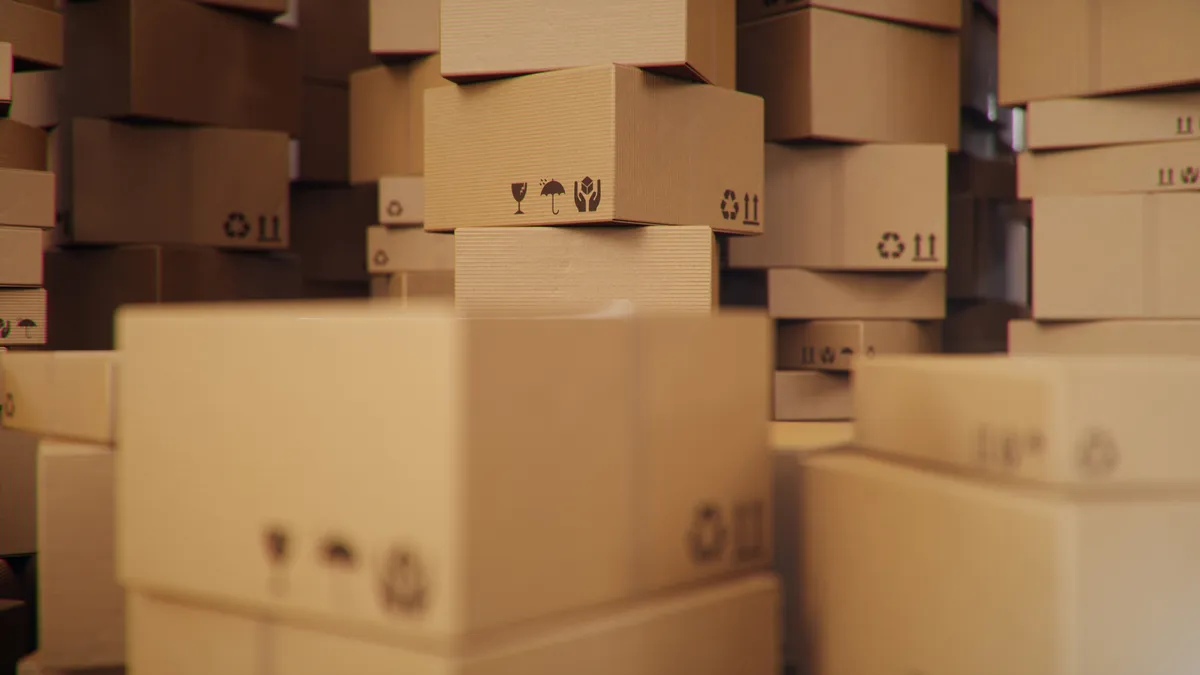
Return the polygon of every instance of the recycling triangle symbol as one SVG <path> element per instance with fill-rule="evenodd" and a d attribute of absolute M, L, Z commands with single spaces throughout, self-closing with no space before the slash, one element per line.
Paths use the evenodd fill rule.
<path fill-rule="evenodd" d="M 387 212 L 389 216 L 396 217 L 401 216 L 404 210 L 402 204 L 397 200 L 391 200 L 387 206 Z"/>
<path fill-rule="evenodd" d="M 380 249 L 376 251 L 373 257 L 373 261 L 376 265 L 381 266 L 388 264 L 390 259 L 385 250 Z"/>

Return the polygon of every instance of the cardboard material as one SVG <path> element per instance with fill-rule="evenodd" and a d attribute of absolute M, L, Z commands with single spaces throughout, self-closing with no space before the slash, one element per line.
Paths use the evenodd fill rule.
<path fill-rule="evenodd" d="M 116 363 L 116 354 L 104 351 L 68 352 L 10 351 L 0 355 L 0 366 L 3 370 L 3 426 L 46 438 L 104 445 L 113 445 L 113 392 Z"/>
<path fill-rule="evenodd" d="M 723 233 L 760 233 L 768 208 L 759 198 L 763 191 L 762 101 L 756 97 L 715 86 L 680 81 L 626 66 L 606 65 L 545 73 L 467 87 L 440 87 L 426 93 L 426 229 L 445 231 L 463 227 L 562 225 L 610 223 L 708 226 Z M 570 124 L 572 138 L 588 139 L 587 143 L 547 142 L 549 119 Z"/>
<path fill-rule="evenodd" d="M 366 264 L 368 273 L 375 274 L 411 271 L 453 271 L 455 266 L 455 240 L 453 235 L 428 232 L 418 227 L 396 227 L 372 226 L 367 229 Z"/>
<path fill-rule="evenodd" d="M 776 319 L 887 319 L 924 320 L 941 319 L 945 314 L 945 272 L 871 273 L 841 272 L 822 272 L 800 269 L 770 269 L 767 274 L 769 315 Z"/>
<path fill-rule="evenodd" d="M 627 301 L 640 310 L 655 312 L 710 313 L 717 307 L 719 296 L 717 249 L 712 230 L 706 227 L 654 226 L 633 228 L 462 228 L 454 234 L 457 307 L 470 313 L 561 313 L 601 311 L 615 302 Z"/>
<path fill-rule="evenodd" d="M 1177 92 L 1094 98 L 1068 98 L 1031 102 L 1026 109 L 1026 141 L 1028 149 L 1037 150 L 1134 144 L 1193 139 L 1200 131 L 1200 92 Z"/>
<path fill-rule="evenodd" d="M 370 52 L 379 55 L 425 55 L 438 53 L 440 40 L 439 23 L 439 0 L 369 0 L 369 36 Z"/>
<path fill-rule="evenodd" d="M 940 143 L 953 150 L 959 146 L 959 44 L 956 34 L 935 32 L 821 9 L 804 9 L 738 28 L 738 84 L 740 89 L 765 98 L 766 141 L 817 139 L 857 142 Z"/>
<path fill-rule="evenodd" d="M 739 25 L 767 17 L 809 7 L 819 7 L 841 12 L 886 20 L 891 22 L 908 23 L 932 28 L 957 29 L 962 25 L 962 7 L 959 0 L 737 0 L 737 17 Z"/>
<path fill-rule="evenodd" d="M 782 421 L 821 421 L 848 420 L 853 418 L 850 374 L 807 371 L 775 371 L 774 376 L 774 419 Z"/>
<path fill-rule="evenodd" d="M 17 169 L 35 171 L 45 171 L 47 167 L 47 153 L 48 139 L 45 131 L 15 120 L 0 118 L 0 169 Z"/>
<path fill-rule="evenodd" d="M 5 42 L 0 42 L 0 117 L 8 117 L 12 101 L 13 55 L 12 44 Z"/>
<path fill-rule="evenodd" d="M 1015 320 L 1008 323 L 1009 352 L 1014 355 L 1050 355 L 1065 354 L 1094 355 L 1137 355 L 1192 356 L 1200 355 L 1200 321 L 1099 321 L 1056 323 Z"/>
<path fill-rule="evenodd" d="M 776 347 L 776 367 L 782 370 L 795 370 L 850 371 L 858 361 L 878 355 L 932 353 L 940 351 L 940 325 L 934 322 L 890 321 L 812 321 L 808 322 L 778 322 Z"/>
<path fill-rule="evenodd" d="M 61 119 L 60 102 L 63 97 L 63 79 L 61 70 L 39 70 L 18 72 L 13 75 L 12 86 L 13 103 L 9 112 L 10 119 L 32 127 L 47 129 L 58 125 Z"/>
<path fill-rule="evenodd" d="M 38 594 L 39 662 L 52 669 L 83 669 L 125 664 L 125 591 L 116 583 L 114 552 L 114 475 L 115 453 L 108 447 L 42 440 L 38 450 Z"/>
<path fill-rule="evenodd" d="M 480 646 L 481 631 L 616 603 L 762 569 L 771 559 L 768 509 L 770 460 L 767 448 L 769 322 L 760 315 L 466 320 L 449 309 L 403 310 L 391 302 L 299 303 L 122 308 L 119 313 L 118 446 L 119 578 L 130 589 L 157 589 L 248 612 L 296 616 L 360 631 L 434 655 Z M 160 532 L 185 523 L 192 535 L 163 547 Z M 360 392 L 357 396 L 315 396 L 303 382 L 319 382 L 327 391 Z M 262 480 L 286 468 L 289 480 Z"/>
<path fill-rule="evenodd" d="M 64 66 L 64 22 L 62 14 L 15 0 L 0 0 L 0 41 L 11 44 L 14 59 L 20 68 L 58 68 Z"/>
<path fill-rule="evenodd" d="M 424 221 L 424 180 L 418 176 L 392 176 L 379 179 L 379 205 L 378 222 L 383 225 L 422 225 Z"/>
<path fill-rule="evenodd" d="M 300 132 L 301 86 L 295 30 L 265 21 L 259 21 L 185 0 L 106 0 L 73 4 L 66 14 L 67 58 L 72 66 L 65 71 L 67 107 L 72 116 L 107 118 L 131 117 L 214 126 L 279 131 L 294 135 Z"/>
<path fill-rule="evenodd" d="M 378 275 L 372 277 L 371 297 L 384 297 L 398 299 L 405 301 L 447 301 L 452 303 L 454 299 L 455 276 L 453 271 L 427 271 L 423 272 L 400 272 L 388 275 Z"/>
<path fill-rule="evenodd" d="M 349 92 L 345 86 L 306 81 L 302 89 L 302 101 L 299 164 L 296 180 L 303 182 L 330 183 L 346 183 L 349 177 Z"/>
<path fill-rule="evenodd" d="M 1200 183 L 1200 163 L 1195 161 L 1195 155 L 1200 148 L 1200 139 L 1177 142 L 1165 142 L 1049 152 L 1028 152 L 1018 155 L 1018 190 L 1020 198 L 1067 195 L 1093 195 L 1109 193 L 1140 193 L 1196 190 Z"/>
<path fill-rule="evenodd" d="M 736 83 L 736 0 L 685 0 L 681 2 L 649 3 L 639 0 L 608 0 L 602 4 L 577 0 L 561 0 L 550 6 L 538 0 L 497 0 L 484 4 L 471 0 L 441 0 L 441 46 L 443 76 L 458 82 L 612 63 L 647 68 L 732 89 Z"/>
<path fill-rule="evenodd" d="M 431 88 L 449 86 L 450 82 L 441 78 L 439 57 L 431 56 L 405 64 L 377 66 L 350 75 L 350 181 L 356 183 L 371 183 L 390 176 L 419 176 L 425 172 L 425 91 Z"/>
<path fill-rule="evenodd" d="M 42 254 L 43 248 L 43 233 L 40 229 L 23 227 L 0 227 L 0 287 L 23 286 L 41 286 L 43 278 Z"/>
<path fill-rule="evenodd" d="M 0 347 L 13 346 L 28 346 L 47 344 L 47 292 L 43 289 L 0 288 Z"/>
<path fill-rule="evenodd" d="M 777 460 L 782 453 L 802 452 L 836 448 L 849 444 L 853 437 L 853 424 L 849 422 L 776 422 L 771 425 L 771 443 L 777 452 Z M 777 491 L 783 486 L 778 480 L 775 484 L 777 497 L 781 494 Z M 777 533 L 781 522 L 776 521 Z M 794 539 L 790 533 L 786 536 Z M 778 542 L 784 537 L 777 537 Z"/>
<path fill-rule="evenodd" d="M 16 227 L 53 228 L 55 221 L 55 178 L 53 174 L 43 171 L 34 171 L 18 169 L 0 169 L 0 226 Z"/>
<path fill-rule="evenodd" d="M 37 472 L 37 439 L 29 434 L 8 429 L 0 429 L 0 556 L 28 555 L 37 552 L 37 499 L 36 494 Z"/>
<path fill-rule="evenodd" d="M 947 153 L 942 145 L 883 145 L 811 147 L 766 144 L 766 189 L 764 199 L 772 204 L 770 224 L 759 237 L 740 237 L 729 242 L 729 267 L 738 268 L 806 267 L 811 269 L 856 270 L 925 270 L 946 268 L 946 243 Z"/>
<path fill-rule="evenodd" d="M 291 210 L 293 217 L 292 250 L 300 256 L 305 280 L 367 282 L 364 252 L 367 248 L 367 227 L 377 221 L 378 190 L 375 184 L 366 185 L 312 188 L 293 188 L 291 195 Z"/>
<path fill-rule="evenodd" d="M 377 60 L 369 53 L 369 0 L 297 0 L 297 19 L 302 73 L 305 80 L 345 86 L 351 73 L 377 64 Z"/>

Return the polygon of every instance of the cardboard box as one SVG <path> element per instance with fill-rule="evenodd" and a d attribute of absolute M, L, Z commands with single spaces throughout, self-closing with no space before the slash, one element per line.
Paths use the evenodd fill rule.
<path fill-rule="evenodd" d="M 118 427 L 120 431 L 118 565 L 127 589 L 155 589 L 255 614 L 302 615 L 429 651 L 478 645 L 482 632 L 588 608 L 594 609 L 765 568 L 771 559 L 768 515 L 770 459 L 767 449 L 769 322 L 762 315 L 461 320 L 451 308 L 403 310 L 388 302 L 125 307 L 119 311 Z M 161 531 L 189 523 L 191 536 L 163 545 Z M 313 381 L 332 392 L 387 392 L 383 395 L 312 396 Z M 266 480 L 282 467 L 288 467 L 288 481 Z"/>
<path fill-rule="evenodd" d="M 292 232 L 292 250 L 300 256 L 305 280 L 350 281 L 364 283 L 368 280 L 364 253 L 367 249 L 367 227 L 377 222 L 378 189 L 374 183 L 365 185 L 311 188 L 293 188 L 291 192 Z"/>
<path fill-rule="evenodd" d="M 383 225 L 424 225 L 424 179 L 418 176 L 391 176 L 379 178 L 379 207 L 378 222 Z"/>
<path fill-rule="evenodd" d="M 819 7 L 844 13 L 940 29 L 959 29 L 962 25 L 962 8 L 959 0 L 838 0 L 737 0 L 737 19 L 739 24 L 749 23 L 763 18 L 810 7 Z"/>
<path fill-rule="evenodd" d="M 0 287 L 23 286 L 41 286 L 43 278 L 42 254 L 43 248 L 43 234 L 39 229 L 24 227 L 0 227 Z"/>
<path fill-rule="evenodd" d="M 780 421 L 815 421 L 848 420 L 854 417 L 850 374 L 807 371 L 775 371 L 774 376 L 774 419 Z"/>
<path fill-rule="evenodd" d="M 349 93 L 347 87 L 313 81 L 305 81 L 302 90 L 302 101 L 299 164 L 297 180 L 301 182 L 332 183 L 346 183 L 349 178 L 349 141 L 350 137 L 349 104 Z"/>
<path fill-rule="evenodd" d="M 1026 142 L 1029 149 L 1040 150 L 1147 143 L 1193 139 L 1200 130 L 1200 92 L 1176 92 L 1095 98 L 1068 98 L 1031 102 L 1026 109 Z"/>
<path fill-rule="evenodd" d="M 853 439 L 853 422 L 778 422 L 771 425 L 771 443 L 776 452 L 776 458 L 786 460 L 782 455 L 789 454 L 794 457 L 798 453 L 827 449 L 834 449 L 850 444 Z M 776 504 L 786 495 L 781 494 L 781 488 L 794 493 L 795 484 L 784 485 L 788 478 L 784 477 L 784 481 L 776 480 Z M 777 532 L 786 532 L 790 534 L 777 536 L 776 541 L 780 541 L 785 537 L 792 539 L 789 544 L 795 545 L 794 530 L 780 530 L 781 521 L 777 518 L 775 522 Z M 776 478 L 781 478 L 779 470 L 780 462 L 776 462 Z M 787 515 L 794 525 L 796 513 Z"/>
<path fill-rule="evenodd" d="M 873 359 L 876 355 L 934 353 L 940 350 L 940 324 L 933 322 L 894 321 L 812 321 L 802 322 L 780 321 L 777 328 L 776 355 L 776 367 L 783 370 L 851 371 L 853 365 L 864 357 Z"/>
<path fill-rule="evenodd" d="M 13 56 L 19 69 L 32 68 L 58 68 L 64 66 L 64 20 L 62 14 L 15 0 L 0 0 L 0 41 L 11 44 Z"/>
<path fill-rule="evenodd" d="M 17 227 L 53 228 L 55 221 L 55 178 L 53 174 L 43 171 L 36 171 L 17 169 L 0 169 L 0 226 Z"/>
<path fill-rule="evenodd" d="M 0 429 L 0 556 L 16 556 L 34 554 L 37 550 L 37 499 L 36 494 L 37 472 L 37 439 L 29 434 L 8 429 Z"/>
<path fill-rule="evenodd" d="M 58 350 L 111 350 L 113 346 L 113 314 L 119 306 L 136 303 L 164 303 L 297 298 L 300 291 L 299 262 L 292 256 L 255 252 L 229 252 L 197 247 L 151 246 L 111 248 L 78 248 L 45 252 L 45 283 L 51 298 L 50 315 L 57 328 L 53 329 L 51 348 Z"/>
<path fill-rule="evenodd" d="M 1018 194 L 1023 199 L 1046 196 L 1077 195 L 1099 195 L 1107 193 L 1143 193 L 1196 190 L 1200 184 L 1200 162 L 1193 161 L 1200 146 L 1200 139 L 1177 142 L 1164 142 L 1048 152 L 1026 152 L 1018 155 Z"/>
<path fill-rule="evenodd" d="M 225 127 L 280 131 L 294 135 L 300 132 L 301 86 L 295 30 L 265 21 L 257 21 L 185 0 L 102 0 L 73 4 L 66 14 L 67 60 L 74 65 L 65 71 L 67 106 L 73 117 L 121 118 L 130 117 Z"/>
<path fill-rule="evenodd" d="M 44 289 L 0 288 L 0 347 L 13 346 L 26 346 L 47 344 L 47 294 Z"/>
<path fill-rule="evenodd" d="M 1005 353 L 1008 349 L 1007 327 L 1010 321 L 1028 318 L 1030 314 L 1028 304 L 994 300 L 974 300 L 965 302 L 951 300 L 945 318 L 942 323 L 942 350 L 947 353 L 968 353 L 972 354 L 993 353 Z"/>
<path fill-rule="evenodd" d="M 439 51 L 440 38 L 439 25 L 439 0 L 369 0 L 369 36 L 370 52 L 379 55 L 423 55 L 434 54 Z"/>
<path fill-rule="evenodd" d="M 1184 671 L 1200 655 L 1189 627 L 1196 624 L 1195 586 L 1186 533 L 1200 510 L 1191 497 L 1153 500 L 1074 500 L 1031 489 L 1011 488 L 849 453 L 834 452 L 806 457 L 800 489 L 805 496 L 800 528 L 804 585 L 821 590 L 805 607 L 806 626 L 821 625 L 808 649 L 816 672 L 968 672 L 1086 674 Z M 1119 616 L 1139 617 L 1130 625 L 1100 607 L 1119 607 Z M 871 620 L 863 621 L 863 602 L 871 602 Z M 1016 639 L 1028 647 L 1014 649 Z"/>
<path fill-rule="evenodd" d="M 1024 320 L 1015 320 L 1008 323 L 1009 352 L 1014 355 L 1050 355 L 1063 354 L 1096 355 L 1132 355 L 1191 356 L 1200 355 L 1200 321 L 1100 321 L 1057 323 L 1049 323 Z"/>
<path fill-rule="evenodd" d="M 48 139 L 45 131 L 11 119 L 0 118 L 0 169 L 16 169 L 34 171 L 47 171 Z"/>
<path fill-rule="evenodd" d="M 639 598 L 637 602 L 560 620 L 500 636 L 485 647 L 460 654 L 431 654 L 338 631 L 324 631 L 308 624 L 268 622 L 254 615 L 225 613 L 214 607 L 192 606 L 146 594 L 129 594 L 130 671 L 141 673 L 259 673 L 264 659 L 270 658 L 282 672 L 309 673 L 332 672 L 498 675 L 509 673 L 548 675 L 574 670 L 582 658 L 601 660 L 614 671 L 627 675 L 659 675 L 664 672 L 686 672 L 698 675 L 773 675 L 779 671 L 777 614 L 780 610 L 778 582 L 771 575 L 760 575 L 664 597 Z"/>
<path fill-rule="evenodd" d="M 376 65 L 378 61 L 369 53 L 369 0 L 297 0 L 297 19 L 302 73 L 305 80 L 334 84 L 345 85 L 353 72 Z"/>
<path fill-rule="evenodd" d="M 817 139 L 857 142 L 940 143 L 953 150 L 958 148 L 960 107 L 959 76 L 960 49 L 957 36 L 820 9 L 804 9 L 738 28 L 738 85 L 742 90 L 764 97 L 766 141 Z"/>
<path fill-rule="evenodd" d="M 13 103 L 9 112 L 10 119 L 32 127 L 47 129 L 58 125 L 61 120 L 60 101 L 63 96 L 63 79 L 61 70 L 19 71 L 12 76 Z"/>
<path fill-rule="evenodd" d="M 406 301 L 454 301 L 455 276 L 453 271 L 424 271 L 422 272 L 402 272 L 386 275 L 377 275 L 372 277 L 371 296 L 394 298 Z"/>
<path fill-rule="evenodd" d="M 453 235 L 428 232 L 419 227 L 398 227 L 372 226 L 367 229 L 366 266 L 369 274 L 374 274 L 413 271 L 453 271 L 455 267 L 455 240 Z"/>
<path fill-rule="evenodd" d="M 946 243 L 947 153 L 942 145 L 883 145 L 811 147 L 766 144 L 765 200 L 771 202 L 771 222 L 760 237 L 739 237 L 729 242 L 729 266 L 737 268 L 803 267 L 813 269 L 870 270 L 925 270 L 946 268 Z"/>
<path fill-rule="evenodd" d="M 0 117 L 8 117 L 12 101 L 13 55 L 12 44 L 5 42 L 0 42 Z"/>
<path fill-rule="evenodd" d="M 824 272 L 800 269 L 770 269 L 767 274 L 768 294 L 768 310 L 771 317 L 781 319 L 831 319 L 924 320 L 941 319 L 945 314 L 945 272 L 868 273 L 848 272 Z"/>
<path fill-rule="evenodd" d="M 1034 200 L 1032 312 L 1035 319 L 1065 320 L 1147 318 L 1172 319 L 1200 319 L 1200 298 L 1192 291 L 1200 280 L 1200 269 L 1193 263 L 1192 246 L 1200 246 L 1200 231 L 1195 226 L 1195 215 L 1200 207 L 1200 192 L 1182 192 L 1169 194 L 1088 196 L 1084 197 L 1041 197 Z"/>
<path fill-rule="evenodd" d="M 405 64 L 379 66 L 356 72 L 350 78 L 350 181 L 356 183 L 376 182 L 387 176 L 419 176 L 425 172 L 425 91 L 431 88 L 449 86 L 450 82 L 440 77 L 440 59 L 436 55 Z"/>
<path fill-rule="evenodd" d="M 953 195 L 949 202 L 949 228 L 947 278 L 947 297 L 958 299 L 993 299 L 1024 303 L 1029 302 L 1030 229 L 1027 221 L 1021 219 L 1015 203 Z"/>
<path fill-rule="evenodd" d="M 1190 28 L 1200 21 L 1200 5 L 1172 0 L 1151 0 L 1101 7 L 1088 0 L 1061 0 L 1051 3 L 1006 2 L 999 42 L 999 93 L 1001 105 L 1011 106 L 1039 100 L 1135 91 L 1189 84 L 1200 80 L 1200 64 L 1193 53 L 1194 35 Z"/>
<path fill-rule="evenodd" d="M 680 81 L 626 66 L 607 65 L 551 72 L 466 87 L 442 87 L 428 91 L 426 98 L 426 229 L 444 231 L 462 227 L 562 225 L 612 223 L 647 225 L 703 225 L 725 233 L 759 233 L 768 211 L 759 198 L 763 191 L 762 101 L 756 97 L 715 86 Z M 548 120 L 569 121 L 571 132 L 560 141 L 548 142 Z"/>
<path fill-rule="evenodd" d="M 82 669 L 123 665 L 125 661 L 125 596 L 116 580 L 114 546 L 114 474 L 115 454 L 111 448 L 42 440 L 38 447 L 38 606 L 39 662 L 52 669 Z"/>
<path fill-rule="evenodd" d="M 561 0 L 550 8 L 539 0 L 494 0 L 484 5 L 472 0 L 441 0 L 441 46 L 443 76 L 459 82 L 611 63 L 647 68 L 732 89 L 736 84 L 736 0 L 686 0 L 682 2 L 648 3 L 641 0 L 609 0 L 603 3 L 591 3 L 580 0 Z"/>
<path fill-rule="evenodd" d="M 66 352 L 29 351 L 25 352 L 10 351 L 0 355 L 0 366 L 3 370 L 3 425 L 42 437 L 108 446 L 113 444 L 113 394 L 116 354 L 106 351 Z"/>
<path fill-rule="evenodd" d="M 469 313 L 524 313 L 545 314 L 599 311 L 618 303 L 628 302 L 641 311 L 662 312 L 711 313 L 718 306 L 719 292 L 717 249 L 712 230 L 706 227 L 656 226 L 631 228 L 462 228 L 454 234 L 457 307 Z"/>

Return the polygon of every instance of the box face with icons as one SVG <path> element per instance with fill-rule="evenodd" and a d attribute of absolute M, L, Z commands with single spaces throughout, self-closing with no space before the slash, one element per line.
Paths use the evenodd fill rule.
<path fill-rule="evenodd" d="M 723 88 L 673 79 L 625 66 L 605 65 L 544 73 L 462 87 L 441 87 L 426 92 L 425 228 L 441 231 L 470 227 L 556 226 L 612 223 L 638 225 L 703 225 L 723 233 L 758 234 L 767 215 L 763 195 L 764 157 L 762 99 Z"/>

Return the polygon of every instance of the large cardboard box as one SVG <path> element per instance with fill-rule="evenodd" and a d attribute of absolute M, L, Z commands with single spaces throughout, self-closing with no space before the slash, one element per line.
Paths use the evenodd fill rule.
<path fill-rule="evenodd" d="M 461 227 L 562 225 L 612 223 L 647 225 L 703 225 L 724 233 L 760 233 L 768 209 L 759 197 L 763 192 L 762 100 L 757 97 L 714 86 L 681 81 L 627 66 L 604 65 L 530 75 L 498 82 L 429 90 L 426 99 L 426 229 L 446 231 Z M 561 134 L 546 125 L 552 120 L 565 125 Z"/>
<path fill-rule="evenodd" d="M 1200 130 L 1200 92 L 1175 92 L 1091 98 L 1067 98 L 1030 102 L 1026 109 L 1026 146 L 1032 150 L 1040 150 L 1135 144 L 1194 139 Z"/>
<path fill-rule="evenodd" d="M 861 273 L 857 272 L 825 272 L 793 268 L 776 268 L 767 271 L 768 311 L 772 317 L 782 319 L 876 319 L 925 320 L 940 319 L 945 315 L 946 279 L 944 272 Z"/>
<path fill-rule="evenodd" d="M 550 7 L 540 0 L 494 0 L 483 5 L 474 0 L 441 0 L 441 47 L 443 76 L 456 81 L 474 80 L 611 63 L 648 68 L 733 89 L 736 76 L 736 19 L 735 0 L 684 0 L 677 2 L 646 2 L 642 0 L 608 0 L 600 4 L 583 0 L 561 0 Z"/>
<path fill-rule="evenodd" d="M 185 0 L 98 0 L 72 4 L 66 14 L 67 60 L 73 65 L 65 70 L 67 107 L 72 116 L 107 118 L 129 117 L 226 127 L 281 131 L 294 135 L 300 132 L 301 83 L 295 30 L 265 21 L 258 21 Z"/>
<path fill-rule="evenodd" d="M 740 27 L 738 31 L 738 84 L 741 89 L 765 98 L 766 141 L 817 139 L 857 142 L 940 143 L 953 150 L 958 148 L 960 107 L 959 76 L 960 49 L 957 36 L 813 7 Z"/>
<path fill-rule="evenodd" d="M 63 242 L 97 244 L 171 244 L 253 249 L 285 249 L 289 242 L 288 136 L 278 132 L 200 127 L 160 127 L 128 125 L 107 120 L 76 118 L 63 127 L 59 181 L 61 226 L 56 233 Z"/>
<path fill-rule="evenodd" d="M 0 226 L 11 227 L 28 227 L 44 229 L 54 228 L 55 218 L 55 176 L 49 172 L 18 169 L 0 169 Z"/>
<path fill-rule="evenodd" d="M 1200 321 L 1144 320 L 1128 320 L 1048 323 L 1028 320 L 1015 320 L 1008 323 L 1009 354 L 1018 355 L 1053 355 L 1058 354 L 1196 356 L 1200 355 Z"/>
<path fill-rule="evenodd" d="M 482 632 L 645 597 L 652 593 L 763 569 L 770 561 L 768 428 L 769 320 L 754 314 L 672 317 L 461 319 L 451 309 L 405 310 L 387 302 L 369 302 L 127 307 L 119 311 L 118 446 L 118 572 L 127 589 L 167 592 L 249 613 L 300 616 L 430 651 L 479 645 Z M 187 525 L 190 535 L 165 544 L 160 533 Z M 312 383 L 340 395 L 314 397 Z"/>
<path fill-rule="evenodd" d="M 1142 193 L 1196 190 L 1200 185 L 1200 162 L 1195 161 L 1195 156 L 1200 147 L 1200 139 L 1179 142 L 1163 142 L 1047 152 L 1025 152 L 1018 156 L 1018 194 L 1023 199 L 1046 196 L 1073 195 L 1100 195 L 1108 193 Z"/>
<path fill-rule="evenodd" d="M 372 183 L 388 176 L 419 176 L 425 172 L 425 91 L 431 88 L 449 86 L 450 82 L 440 77 L 440 59 L 436 55 L 399 65 L 382 65 L 356 72 L 350 76 L 350 181 L 356 183 Z"/>
<path fill-rule="evenodd" d="M 428 232 L 420 227 L 398 227 L 372 226 L 367 229 L 366 263 L 368 274 L 378 274 L 411 271 L 455 271 L 455 237 L 451 234 Z"/>
<path fill-rule="evenodd" d="M 440 37 L 439 18 L 439 0 L 369 0 L 369 43 L 371 53 L 379 55 L 427 55 L 439 52 Z"/>
<path fill-rule="evenodd" d="M 20 69 L 29 68 L 56 68 L 64 66 L 64 20 L 62 14 L 16 0 L 0 0 L 0 41 L 11 44 L 13 56 Z"/>
<path fill-rule="evenodd" d="M 0 169 L 17 169 L 35 171 L 45 171 L 47 167 L 48 141 L 46 131 L 12 119 L 0 119 Z"/>
<path fill-rule="evenodd" d="M 0 347 L 44 345 L 47 341 L 47 292 L 41 288 L 0 288 Z"/>
<path fill-rule="evenodd" d="M 37 549 L 37 438 L 24 432 L 3 428 L 0 432 L 0 556 L 19 556 L 33 554 Z"/>
<path fill-rule="evenodd" d="M 3 425 L 8 428 L 21 430 L 37 436 L 106 446 L 113 444 L 113 389 L 115 380 L 116 354 L 110 351 L 24 351 L 10 351 L 0 355 L 0 367 L 3 371 Z"/>
<path fill-rule="evenodd" d="M 737 0 L 737 19 L 739 24 L 749 23 L 763 18 L 810 7 L 819 7 L 844 13 L 935 28 L 952 30 L 960 28 L 963 23 L 962 5 L 958 0 Z"/>
<path fill-rule="evenodd" d="M 852 382 L 849 374 L 811 371 L 775 371 L 774 376 L 774 421 L 829 421 L 848 420 L 853 418 Z"/>
<path fill-rule="evenodd" d="M 642 311 L 708 313 L 714 311 L 719 302 L 719 277 L 716 240 L 710 227 L 655 226 L 630 228 L 463 228 L 454 234 L 457 307 L 471 313 L 547 313 L 600 311 L 616 302 L 629 302 Z"/>
<path fill-rule="evenodd" d="M 918 270 L 945 269 L 947 233 L 947 152 L 942 145 L 877 145 L 822 147 L 795 147 L 768 143 L 765 148 L 766 184 L 764 199 L 772 204 L 770 224 L 759 237 L 736 237 L 729 242 L 729 267 L 739 268 L 803 267 L 813 269 L 870 270 Z"/>
<path fill-rule="evenodd" d="M 42 258 L 44 233 L 41 229 L 26 227 L 0 227 L 0 287 L 27 286 L 41 286 L 43 279 L 43 265 Z"/>
<path fill-rule="evenodd" d="M 782 321 L 778 323 L 776 347 L 776 367 L 782 370 L 795 370 L 850 371 L 861 358 L 873 358 L 877 355 L 900 354 L 933 353 L 940 350 L 940 325 L 935 322 L 893 321 Z"/>

